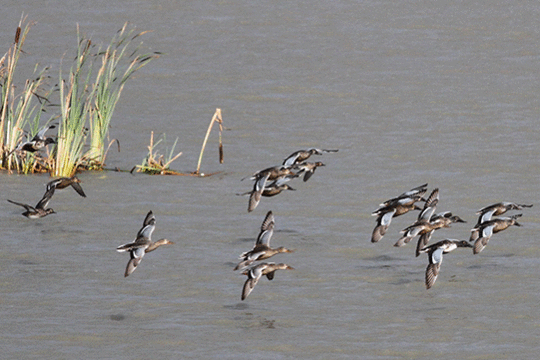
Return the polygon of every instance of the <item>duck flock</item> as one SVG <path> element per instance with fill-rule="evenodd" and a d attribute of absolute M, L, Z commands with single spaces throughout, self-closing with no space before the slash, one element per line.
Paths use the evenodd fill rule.
<path fill-rule="evenodd" d="M 439 198 L 439 189 L 435 188 L 425 200 L 423 196 L 427 193 L 427 184 L 423 184 L 387 201 L 381 203 L 379 208 L 371 214 L 377 217 L 377 223 L 372 233 L 371 241 L 375 243 L 381 240 L 389 228 L 392 218 L 405 214 L 413 210 L 420 210 L 417 220 L 412 224 L 400 232 L 402 236 L 393 246 L 400 247 L 404 246 L 419 235 L 416 248 L 416 257 L 423 253 L 427 253 L 429 262 L 425 274 L 425 283 L 427 290 L 433 286 L 438 276 L 444 254 L 448 253 L 458 248 L 472 248 L 475 255 L 481 252 L 487 245 L 493 234 L 504 230 L 513 225 L 522 226 L 516 221 L 522 214 L 516 214 L 509 217 L 493 218 L 509 211 L 532 207 L 534 205 L 519 204 L 508 202 L 501 202 L 484 207 L 476 213 L 479 217 L 477 223 L 471 231 L 469 242 L 465 240 L 447 239 L 428 245 L 434 231 L 443 228 L 448 228 L 453 223 L 466 223 L 460 217 L 448 212 L 435 213 Z M 415 203 L 424 201 L 424 206 L 420 207 Z"/>
<path fill-rule="evenodd" d="M 285 158 L 281 165 L 270 167 L 256 172 L 249 177 L 254 183 L 253 190 L 240 195 L 249 195 L 248 212 L 253 211 L 258 205 L 262 197 L 270 197 L 278 195 L 284 190 L 296 190 L 287 184 L 290 180 L 303 176 L 303 182 L 308 181 L 319 166 L 326 166 L 321 162 L 306 162 L 313 155 L 321 155 L 325 153 L 337 152 L 339 150 L 330 150 L 311 148 L 297 151 Z M 294 251 L 283 247 L 275 248 L 270 248 L 270 240 L 273 234 L 275 223 L 274 214 L 269 210 L 261 226 L 261 230 L 252 249 L 240 255 L 241 262 L 233 269 L 238 270 L 248 278 L 243 287 L 241 299 L 245 300 L 263 275 L 271 281 L 274 277 L 275 271 L 294 268 L 286 264 L 280 263 L 256 262 L 267 259 L 279 253 L 289 253 Z M 119 252 L 128 252 L 130 257 L 124 273 L 125 278 L 135 271 L 145 254 L 154 250 L 163 245 L 170 245 L 175 243 L 165 238 L 153 242 L 151 237 L 156 225 L 156 219 L 152 211 L 149 211 L 143 221 L 143 225 L 132 242 L 121 245 L 115 249 Z M 23 215 L 30 219 L 38 219 L 56 212 L 48 206 L 55 191 L 70 186 L 81 196 L 87 197 L 80 185 L 81 181 L 76 176 L 54 179 L 46 184 L 46 192 L 40 201 L 34 206 L 9 200 L 7 201 L 25 208 Z M 56 126 L 48 125 L 40 130 L 31 140 L 18 145 L 14 151 L 36 152 L 55 142 L 53 138 L 45 136 L 46 131 Z"/>
<path fill-rule="evenodd" d="M 439 188 L 432 190 L 428 197 L 424 198 L 428 188 L 426 183 L 385 201 L 371 215 L 378 217 L 371 238 L 372 244 L 380 241 L 386 234 L 393 218 L 403 215 L 416 209 L 420 211 L 415 222 L 401 231 L 401 236 L 393 246 L 400 247 L 406 246 L 411 240 L 418 237 L 415 254 L 417 258 L 422 252 L 428 255 L 428 264 L 425 275 L 425 285 L 428 290 L 434 285 L 440 271 L 443 255 L 459 248 L 471 248 L 474 255 L 484 250 L 493 234 L 500 232 L 511 226 L 521 226 L 516 220 L 522 216 L 521 213 L 506 217 L 493 217 L 502 215 L 509 211 L 532 207 L 533 205 L 502 202 L 487 206 L 478 210 L 479 219 L 471 232 L 469 240 L 447 239 L 428 245 L 434 232 L 439 229 L 449 227 L 454 223 L 465 223 L 464 220 L 448 211 L 435 213 L 439 200 Z M 252 212 L 258 205 L 263 197 L 273 197 L 287 190 L 295 191 L 287 182 L 302 176 L 304 182 L 308 181 L 318 167 L 325 166 L 322 162 L 307 162 L 312 155 L 320 155 L 339 151 L 313 148 L 305 150 L 298 150 L 284 159 L 281 165 L 269 167 L 254 173 L 247 178 L 254 181 L 252 190 L 239 195 L 249 195 L 248 212 Z M 294 251 L 283 247 L 271 248 L 270 241 L 274 231 L 275 219 L 273 212 L 268 211 L 261 226 L 259 234 L 252 249 L 241 254 L 239 263 L 234 269 L 247 276 L 240 299 L 245 301 L 261 277 L 265 276 L 272 281 L 277 270 L 294 269 L 285 263 L 261 262 L 279 253 L 290 253 Z M 132 242 L 117 247 L 117 252 L 128 252 L 130 257 L 124 273 L 125 278 L 137 268 L 145 254 L 154 250 L 163 245 L 175 244 L 167 239 L 152 241 L 151 236 L 155 229 L 156 219 L 152 211 L 149 211 L 144 220 L 143 225 Z M 40 201 L 34 206 L 9 200 L 8 202 L 26 208 L 22 215 L 32 219 L 40 218 L 56 212 L 48 205 L 55 191 L 71 186 L 80 196 L 86 197 L 77 176 L 54 179 L 46 184 L 46 192 Z M 45 136 L 46 131 L 56 126 L 48 125 L 40 130 L 31 140 L 18 145 L 14 151 L 37 152 L 49 144 L 55 143 L 53 138 Z M 423 207 L 417 206 L 420 201 L 424 203 Z"/>
<path fill-rule="evenodd" d="M 248 212 L 253 211 L 261 201 L 261 196 L 270 197 L 274 196 L 285 190 L 295 190 L 286 183 L 303 175 L 303 182 L 308 181 L 318 167 L 325 166 L 322 162 L 306 162 L 313 155 L 322 155 L 326 153 L 336 152 L 339 150 L 330 150 L 311 148 L 309 149 L 296 151 L 284 159 L 281 165 L 270 167 L 256 172 L 248 178 L 255 182 L 252 190 L 241 195 L 250 195 L 248 206 Z M 283 247 L 271 248 L 269 243 L 274 231 L 275 221 L 273 213 L 269 211 L 264 220 L 254 246 L 250 251 L 244 252 L 239 256 L 240 262 L 233 270 L 242 270 L 242 274 L 248 277 L 243 287 L 241 300 L 245 300 L 262 276 L 266 276 L 271 281 L 274 277 L 275 271 L 293 269 L 293 267 L 283 263 L 278 264 L 265 262 L 254 264 L 254 262 L 264 260 L 280 253 L 290 253 L 294 251 Z"/>

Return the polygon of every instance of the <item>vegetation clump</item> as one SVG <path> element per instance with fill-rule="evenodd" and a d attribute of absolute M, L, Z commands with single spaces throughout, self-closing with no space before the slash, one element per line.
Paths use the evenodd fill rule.
<path fill-rule="evenodd" d="M 2 90 L 0 108 L 0 168 L 23 173 L 43 172 L 47 171 L 56 176 L 70 177 L 80 170 L 103 170 L 107 151 L 115 140 L 108 141 L 109 129 L 113 113 L 127 80 L 138 70 L 160 55 L 159 53 L 140 53 L 142 43 L 135 45 L 132 43 L 146 32 L 137 32 L 126 23 L 113 37 L 106 48 L 94 45 L 91 40 L 81 35 L 79 28 L 77 28 L 78 43 L 76 56 L 67 75 L 60 69 L 58 84 L 47 88 L 48 68 L 41 69 L 32 80 L 27 80 L 20 93 L 16 93 L 17 87 L 14 83 L 17 65 L 24 42 L 32 25 L 22 18 L 17 29 L 14 43 L 0 61 L 0 86 Z M 27 141 L 37 134 L 40 127 L 41 115 L 50 108 L 52 93 L 58 93 L 60 114 L 51 118 L 58 119 L 58 133 L 55 144 L 32 153 L 17 148 L 26 134 Z"/>

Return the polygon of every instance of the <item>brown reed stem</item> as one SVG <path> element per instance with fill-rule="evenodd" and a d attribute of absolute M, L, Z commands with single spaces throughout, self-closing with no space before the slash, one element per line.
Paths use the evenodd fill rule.
<path fill-rule="evenodd" d="M 221 114 L 221 109 L 217 107 L 215 113 L 213 116 L 207 131 L 201 150 L 198 162 L 197 169 L 193 174 L 198 175 L 200 174 L 200 169 L 202 158 L 212 127 L 215 122 L 218 122 L 220 130 L 219 133 L 219 153 L 220 163 L 223 163 L 223 156 L 222 133 L 222 129 L 223 131 L 222 122 L 223 122 Z"/>

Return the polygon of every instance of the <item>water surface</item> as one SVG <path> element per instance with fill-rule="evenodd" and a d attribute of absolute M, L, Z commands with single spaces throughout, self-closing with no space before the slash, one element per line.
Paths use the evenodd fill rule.
<path fill-rule="evenodd" d="M 4 199 L 36 204 L 49 177 L 2 174 L 0 280 L 3 358 L 219 358 L 326 359 L 330 358 L 403 359 L 407 358 L 486 359 L 535 358 L 538 352 L 539 314 L 538 185 L 539 52 L 538 8 L 534 2 L 377 2 L 262 2 L 228 1 L 211 3 L 154 1 L 81 3 L 49 0 L 38 7 L 23 0 L 3 7 L 0 41 L 7 50 L 22 11 L 35 21 L 20 66 L 32 69 L 36 62 L 50 66 L 55 77 L 63 54 L 69 59 L 76 43 L 76 24 L 97 43 L 106 41 L 127 21 L 150 33 L 143 37 L 145 49 L 165 54 L 144 68 L 127 84 L 113 120 L 110 136 L 121 141 L 121 152 L 111 151 L 106 162 L 108 168 L 130 169 L 145 157 L 151 132 L 166 133 L 169 144 L 178 136 L 182 156 L 171 167 L 184 172 L 194 171 L 206 128 L 216 107 L 222 108 L 225 125 L 225 164 L 217 162 L 217 135 L 213 133 L 203 163 L 203 172 L 222 172 L 209 178 L 155 177 L 119 172 L 81 173 L 86 200 L 70 189 L 57 192 L 50 204 L 58 213 L 33 222 L 19 215 L 23 211 Z M 414 246 L 393 248 L 401 230 L 415 220 L 413 213 L 394 220 L 386 237 L 375 245 L 369 241 L 376 220 L 370 214 L 380 202 L 423 183 L 440 189 L 439 211 L 451 211 L 468 221 L 437 232 L 432 241 L 468 237 L 478 209 L 501 200 L 536 204 L 522 213 L 521 225 L 495 235 L 480 256 L 460 249 L 446 256 L 436 285 L 427 292 L 424 286 L 425 256 L 414 258 Z M 308 182 L 294 181 L 295 191 L 262 201 L 257 210 L 247 214 L 247 199 L 234 194 L 251 190 L 251 183 L 238 181 L 255 171 L 281 162 L 290 153 L 306 147 L 339 148 L 340 152 L 315 158 L 325 163 Z M 272 283 L 262 279 L 246 301 L 239 301 L 245 277 L 232 271 L 239 254 L 250 249 L 268 209 L 277 216 L 272 245 L 296 249 L 295 253 L 276 256 L 273 260 L 294 266 L 295 270 L 278 272 Z M 116 253 L 115 247 L 133 239 L 150 209 L 157 217 L 155 240 L 165 236 L 177 243 L 147 255 L 135 273 L 123 278 L 127 255 Z"/>

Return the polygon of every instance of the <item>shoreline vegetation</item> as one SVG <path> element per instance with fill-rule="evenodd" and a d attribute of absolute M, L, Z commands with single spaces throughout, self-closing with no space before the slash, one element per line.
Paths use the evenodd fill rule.
<path fill-rule="evenodd" d="M 146 53 L 141 52 L 142 42 L 135 45 L 135 41 L 148 31 L 138 32 L 127 23 L 114 35 L 106 48 L 95 44 L 83 35 L 77 25 L 78 44 L 75 57 L 68 71 L 60 68 L 57 83 L 52 85 L 48 67 L 41 68 L 36 64 L 32 78 L 26 80 L 23 88 L 15 82 L 18 60 L 24 52 L 23 47 L 31 27 L 36 25 L 23 15 L 16 30 L 14 41 L 6 54 L 0 58 L 0 169 L 21 174 L 43 173 L 47 172 L 56 177 L 70 177 L 81 171 L 104 171 L 108 151 L 116 143 L 120 152 L 120 140 L 109 138 L 109 129 L 113 114 L 126 82 L 137 71 L 162 54 L 158 52 Z M 220 163 L 223 163 L 222 130 L 221 109 L 216 109 L 205 138 L 196 171 L 186 174 L 169 169 L 170 164 L 180 156 L 181 152 L 173 156 L 178 137 L 166 156 L 157 154 L 155 148 L 162 140 L 165 144 L 165 135 L 154 144 L 153 131 L 150 138 L 149 152 L 141 165 L 137 165 L 131 170 L 148 174 L 206 176 L 213 175 L 200 173 L 201 160 L 213 123 L 218 122 L 220 128 L 219 137 Z M 58 131 L 56 136 L 50 136 L 53 128 Z M 49 120 L 43 121 L 45 114 L 51 114 Z"/>

